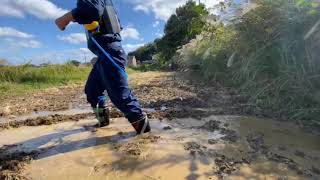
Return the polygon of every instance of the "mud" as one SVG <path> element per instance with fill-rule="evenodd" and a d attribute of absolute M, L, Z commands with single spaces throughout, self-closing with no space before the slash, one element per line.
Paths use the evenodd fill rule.
<path fill-rule="evenodd" d="M 238 161 L 232 158 L 229 158 L 222 154 L 218 153 L 218 151 L 217 150 L 208 148 L 207 146 L 201 145 L 195 142 L 189 142 L 184 144 L 184 148 L 185 150 L 190 152 L 191 156 L 195 157 L 197 156 L 201 156 L 201 158 L 209 159 L 213 162 L 212 174 L 217 176 L 220 180 L 221 179 L 226 176 L 236 172 L 238 169 L 239 165 L 248 163 L 245 161 L 247 160 L 242 160 Z"/>
<path fill-rule="evenodd" d="M 79 121 L 80 119 L 84 119 L 89 117 L 93 117 L 95 116 L 90 107 L 90 109 L 87 110 L 75 109 L 64 111 L 59 111 L 51 113 L 52 112 L 40 112 L 24 116 L 18 118 L 6 119 L 2 118 L 2 121 L 0 118 L 0 130 L 11 128 L 18 128 L 24 126 L 33 126 L 50 125 L 63 122 L 72 121 Z M 124 117 L 124 114 L 122 113 L 118 110 L 114 108 L 112 108 L 110 114 L 110 118 L 117 118 Z"/>
<path fill-rule="evenodd" d="M 207 147 L 199 144 L 195 142 L 187 142 L 186 144 L 185 142 L 184 148 L 186 151 L 190 151 L 190 153 L 192 156 L 196 156 L 196 154 L 203 155 L 205 155 L 206 150 L 207 152 Z"/>
<path fill-rule="evenodd" d="M 130 156 L 141 156 L 145 150 L 146 149 L 145 145 L 148 144 L 153 143 L 157 143 L 160 138 L 161 138 L 160 136 L 148 135 L 144 135 L 140 137 L 132 140 L 129 142 L 127 142 L 120 144 L 115 145 L 114 148 L 115 150 L 126 154 Z"/>
<path fill-rule="evenodd" d="M 207 121 L 203 126 L 198 127 L 198 128 L 206 130 L 212 132 L 218 131 L 223 135 L 225 135 L 220 139 L 222 140 L 230 142 L 236 142 L 239 138 L 239 136 L 237 132 L 231 129 L 226 128 L 230 125 L 227 123 L 226 123 L 222 125 L 222 123 L 221 121 L 213 120 L 209 120 L 211 121 Z"/>
<path fill-rule="evenodd" d="M 252 149 L 252 153 L 256 153 L 261 152 L 264 154 L 266 154 L 268 152 L 264 142 L 264 134 L 260 132 L 255 132 L 253 133 L 249 133 L 251 134 L 247 135 L 247 142 L 248 142 L 251 149 Z"/>
<path fill-rule="evenodd" d="M 0 179 L 7 180 L 28 179 L 22 175 L 21 176 L 22 172 L 27 164 L 30 164 L 33 159 L 38 153 L 39 152 L 33 151 L 28 153 L 26 152 L 10 152 L 10 149 L 19 145 L 8 145 L 10 146 L 5 145 L 0 148 Z"/>
<path fill-rule="evenodd" d="M 234 160 L 226 158 L 224 155 L 220 155 L 218 154 L 216 155 L 215 156 L 215 163 L 216 167 L 214 169 L 213 167 L 214 173 L 214 174 L 218 175 L 219 178 L 222 178 L 226 176 L 236 172 L 237 170 L 238 172 L 238 167 L 236 167 L 240 164 L 242 164 L 245 162 L 235 162 Z"/>
<path fill-rule="evenodd" d="M 271 161 L 284 164 L 289 168 L 297 173 L 297 174 L 302 175 L 306 177 L 310 177 L 314 176 L 311 174 L 318 174 L 316 173 L 312 173 L 314 169 L 306 169 L 304 168 L 292 159 L 286 157 L 273 152 L 265 145 L 264 138 L 264 134 L 260 132 L 256 132 L 249 134 L 247 137 L 247 141 L 252 151 L 249 152 L 250 158 L 251 161 L 257 159 L 257 157 L 262 155 L 266 156 L 267 159 Z M 303 152 L 295 151 L 300 153 L 298 155 L 300 158 L 302 153 L 303 155 L 303 159 L 305 155 Z M 296 155 L 298 154 L 296 153 L 294 154 Z"/>
<path fill-rule="evenodd" d="M 205 117 L 216 114 L 215 111 L 209 110 L 211 109 L 205 110 L 199 110 L 195 109 L 193 110 L 189 108 L 170 108 L 170 109 L 163 111 L 148 112 L 148 117 L 154 119 L 165 119 L 172 120 L 178 118 L 194 118 L 200 120 Z"/>
<path fill-rule="evenodd" d="M 83 84 L 73 84 L 75 85 L 61 86 L 63 87 L 51 88 L 47 89 L 36 92 L 32 92 L 19 96 L 13 97 L 9 97 L 0 99 L 0 117 L 7 117 L 11 115 L 20 115 L 34 112 L 45 111 L 59 111 L 68 109 L 76 107 L 80 104 L 85 104 L 85 97 L 83 94 Z"/>
<path fill-rule="evenodd" d="M 70 91 L 64 101 L 58 99 L 50 105 L 42 107 L 37 105 L 27 108 L 26 112 L 34 111 L 33 107 L 37 107 L 38 116 L 23 118 L 7 118 L 4 124 L 0 124 L 0 179 L 94 179 L 131 179 L 135 180 L 146 179 L 201 179 L 311 179 L 320 179 L 320 151 L 319 136 L 305 132 L 294 124 L 267 119 L 243 116 L 248 113 L 251 107 L 246 102 L 246 98 L 238 95 L 237 91 L 219 86 L 209 87 L 186 81 L 172 73 L 140 73 L 130 77 L 130 82 L 133 86 L 135 94 L 140 98 L 150 119 L 150 123 L 153 131 L 144 135 L 137 136 L 131 126 L 119 111 L 113 108 L 111 113 L 112 121 L 110 126 L 103 128 L 95 128 L 96 121 L 92 113 L 81 113 L 65 114 L 56 112 L 61 108 L 49 108 L 61 105 L 62 109 L 72 110 L 77 109 L 90 111 L 80 90 L 60 89 L 46 91 L 53 99 L 48 98 L 48 103 L 65 91 Z M 44 115 L 40 112 L 47 109 L 53 113 Z M 76 100 L 70 100 L 76 97 L 81 97 Z M 19 111 L 11 114 L 18 114 L 23 111 Z M 21 104 L 20 108 L 28 104 Z"/>
<path fill-rule="evenodd" d="M 90 116 L 94 116 L 94 114 L 92 113 L 87 113 L 85 114 L 64 115 L 61 115 L 57 114 L 44 117 L 40 117 L 22 120 L 23 121 L 10 121 L 6 123 L 1 123 L 0 126 L 0 130 L 11 128 L 18 128 L 24 126 L 33 126 L 50 125 L 63 122 L 70 121 L 78 121 L 81 119 L 83 119 Z"/>
<path fill-rule="evenodd" d="M 279 144 L 270 145 L 269 134 L 257 131 L 242 133 L 242 129 L 238 131 L 234 130 L 243 119 L 237 120 L 231 117 L 211 116 L 200 121 L 196 119 L 175 119 L 167 122 L 156 120 L 150 120 L 154 132 L 136 137 L 126 120 L 122 118 L 115 119 L 110 127 L 99 129 L 93 132 L 86 128 L 95 123 L 92 118 L 87 120 L 71 121 L 45 126 L 25 127 L 1 132 L 2 139 L 0 145 L 10 142 L 15 144 L 7 146 L 2 145 L 9 156 L 2 154 L 1 158 L 3 173 L 7 177 L 25 178 L 56 179 L 60 177 L 72 178 L 89 177 L 93 179 L 102 179 L 107 176 L 112 179 L 171 179 L 170 173 L 178 174 L 180 178 L 200 176 L 198 179 L 247 179 L 259 174 L 263 177 L 276 177 L 284 179 L 317 179 L 319 175 L 318 167 L 316 162 L 308 167 L 286 153 L 282 154 L 273 148 L 279 149 Z M 296 148 L 292 149 L 292 155 L 303 159 L 320 156 L 319 151 L 314 151 L 311 146 L 311 151 L 306 152 Z M 238 138 L 236 142 L 223 139 L 227 130 L 236 131 Z M 286 171 L 273 169 L 264 163 L 270 163 L 274 166 L 288 167 Z M 187 122 L 200 125 L 184 126 L 180 122 Z M 287 131 L 274 132 L 278 136 Z M 72 166 L 74 170 L 63 170 Z M 51 168 L 51 171 L 42 171 L 47 168 Z M 167 130 L 162 129 L 169 126 L 172 128 Z M 280 144 L 288 149 L 288 145 Z M 15 150 L 23 150 L 17 154 Z M 171 166 L 171 171 L 165 167 Z M 269 128 L 265 131 L 274 131 Z M 50 133 L 57 134 L 51 137 Z M 268 166 L 270 172 L 265 170 Z M 300 154 L 306 154 L 303 158 Z M 303 137 L 307 135 L 299 134 Z M 264 128 L 268 127 L 265 123 Z M 272 171 L 273 175 L 269 175 Z"/>

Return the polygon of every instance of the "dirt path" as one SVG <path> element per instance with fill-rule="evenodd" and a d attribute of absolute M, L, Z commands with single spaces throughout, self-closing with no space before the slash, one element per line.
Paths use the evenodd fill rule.
<path fill-rule="evenodd" d="M 93 126 L 96 122 L 80 90 L 80 86 L 58 88 L 54 91 L 47 90 L 38 95 L 31 96 L 28 101 L 47 102 L 47 106 L 38 106 L 30 102 L 22 116 L 20 112 L 8 111 L 0 121 L 0 179 L 134 179 L 160 179 L 262 179 L 320 179 L 320 148 L 319 137 L 305 132 L 293 124 L 262 118 L 244 116 L 248 110 L 244 99 L 237 95 L 236 91 L 219 87 L 203 87 L 193 86 L 172 73 L 163 73 L 149 72 L 130 75 L 130 82 L 133 86 L 135 94 L 140 98 L 145 109 L 151 119 L 152 133 L 136 137 L 133 130 L 120 113 L 113 109 L 113 123 L 108 127 L 96 130 Z M 25 104 L 14 104 L 22 98 L 5 102 L 12 109 L 24 109 Z M 32 107 L 39 107 L 35 113 Z M 49 107 L 61 107 L 65 108 L 46 108 Z"/>

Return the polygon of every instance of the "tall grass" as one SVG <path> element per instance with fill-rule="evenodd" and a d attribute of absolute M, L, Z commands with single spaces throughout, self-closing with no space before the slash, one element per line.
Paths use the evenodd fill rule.
<path fill-rule="evenodd" d="M 89 74 L 92 68 L 91 66 L 76 66 L 71 63 L 59 65 L 49 65 L 42 67 L 36 67 L 28 64 L 19 66 L 0 66 L 0 100 L 27 92 L 41 89 L 63 85 L 67 85 L 71 83 L 83 83 L 86 81 Z M 138 71 L 143 71 L 143 67 L 135 69 L 127 68 L 127 73 L 130 74 L 134 73 Z"/>
<path fill-rule="evenodd" d="M 196 62 L 200 65 L 201 71 L 207 80 L 213 80 L 228 81 L 234 86 L 241 90 L 241 92 L 249 97 L 252 104 L 256 107 L 267 109 L 275 116 L 280 117 L 284 116 L 294 120 L 302 120 L 307 123 L 315 123 L 320 124 L 320 77 L 320 63 L 319 58 L 320 38 L 320 30 L 319 21 L 320 17 L 319 6 L 319 2 L 315 0 L 306 1 L 304 0 L 257 0 L 257 7 L 227 26 L 220 24 L 211 26 L 209 38 L 204 38 L 197 42 L 197 48 L 191 48 L 187 49 L 193 56 L 187 56 L 193 58 L 187 58 L 182 55 L 182 63 L 189 64 Z"/>
<path fill-rule="evenodd" d="M 91 67 L 82 66 L 78 67 L 71 64 L 66 64 L 62 65 L 49 65 L 45 67 L 35 67 L 30 65 L 14 66 L 6 66 L 0 67 L 0 98 L 7 96 L 14 95 L 37 89 L 40 89 L 48 87 L 61 85 L 65 85 L 71 82 L 83 82 L 87 78 L 90 71 Z"/>
<path fill-rule="evenodd" d="M 45 67 L 34 67 L 29 65 L 17 66 L 16 67 L 10 66 L 0 67 L 0 82 L 5 82 L 23 84 L 36 84 L 40 83 L 47 84 L 65 84 L 69 81 L 79 81 L 83 80 L 87 77 L 88 73 L 91 68 L 83 66 L 84 67 L 78 67 L 71 65 L 65 64 L 67 65 L 49 65 Z"/>

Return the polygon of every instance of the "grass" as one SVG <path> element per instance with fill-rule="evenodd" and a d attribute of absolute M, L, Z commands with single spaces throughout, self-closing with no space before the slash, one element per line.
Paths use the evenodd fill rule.
<path fill-rule="evenodd" d="M 305 1 L 305 0 L 294 1 L 288 0 L 258 0 L 258 6 L 228 25 L 224 25 L 218 23 L 210 26 L 206 33 L 209 37 L 194 42 L 185 47 L 179 57 L 179 62 L 184 66 L 192 68 L 191 64 L 198 64 L 204 81 L 208 83 L 218 81 L 237 88 L 246 96 L 250 98 L 250 104 L 259 109 L 269 110 L 270 116 L 285 118 L 313 125 L 315 124 L 320 125 L 320 79 L 319 46 L 319 38 L 320 33 L 318 25 L 320 14 L 318 8 L 320 5 L 316 0 Z"/>
<path fill-rule="evenodd" d="M 66 85 L 72 83 L 77 83 L 85 81 L 92 67 L 82 66 L 78 67 L 70 64 L 66 64 L 64 65 L 49 65 L 45 67 L 34 67 L 30 65 L 14 66 L 10 66 L 0 67 L 0 99 L 17 95 L 27 92 L 48 88 L 50 87 Z"/>
<path fill-rule="evenodd" d="M 62 65 L 50 65 L 43 67 L 35 67 L 30 65 L 14 66 L 6 66 L 0 67 L 0 100 L 2 100 L 15 96 L 23 94 L 27 92 L 32 92 L 52 87 L 64 86 L 70 84 L 79 83 L 83 83 L 86 81 L 89 74 L 92 68 L 91 66 L 75 66 L 71 64 L 64 64 Z M 133 74 L 144 70 L 138 69 L 140 68 L 134 69 L 129 68 L 126 70 L 128 74 Z"/>

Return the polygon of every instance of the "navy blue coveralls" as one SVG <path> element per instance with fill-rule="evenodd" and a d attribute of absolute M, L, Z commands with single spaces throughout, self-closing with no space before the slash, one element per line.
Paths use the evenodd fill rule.
<path fill-rule="evenodd" d="M 88 43 L 88 47 L 92 52 L 98 56 L 98 60 L 94 66 L 89 76 L 85 87 L 85 91 L 88 101 L 92 107 L 96 107 L 99 96 L 103 96 L 103 92 L 107 89 L 108 95 L 113 103 L 119 110 L 123 112 L 131 124 L 144 118 L 139 102 L 133 94 L 128 84 L 127 78 L 124 76 L 98 48 L 89 38 Z M 72 10 L 73 17 L 78 24 L 89 24 L 93 21 L 99 21 L 101 15 L 102 15 L 104 7 L 104 0 L 78 0 L 76 8 Z M 113 36 L 107 35 L 100 35 L 94 37 L 104 50 L 109 53 L 115 62 L 124 70 L 127 62 L 127 56 L 121 45 L 121 38 L 119 34 L 114 34 Z"/>

